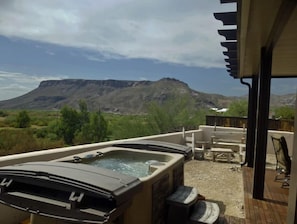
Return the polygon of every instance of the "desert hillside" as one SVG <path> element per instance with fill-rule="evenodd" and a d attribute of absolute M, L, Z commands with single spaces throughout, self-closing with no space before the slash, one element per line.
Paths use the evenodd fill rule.
<path fill-rule="evenodd" d="M 162 104 L 170 100 L 180 97 L 186 97 L 194 100 L 196 108 L 208 108 L 215 107 L 219 108 L 226 107 L 234 100 L 238 97 L 227 97 L 222 95 L 205 93 L 190 89 L 188 85 L 178 80 L 169 78 L 164 78 L 157 81 L 135 81 L 113 80 L 86 80 L 80 79 L 50 80 L 41 82 L 39 87 L 26 94 L 19 97 L 4 101 L 0 101 L 0 109 L 23 109 L 52 110 L 59 109 L 66 105 L 77 108 L 79 100 L 83 100 L 87 103 L 89 110 L 100 110 L 104 112 L 108 112 L 124 114 L 138 114 L 146 112 L 147 104 L 151 102 L 155 102 Z M 284 96 L 273 96 L 271 101 L 272 105 L 293 105 L 295 101 L 295 95 L 291 94 Z"/>

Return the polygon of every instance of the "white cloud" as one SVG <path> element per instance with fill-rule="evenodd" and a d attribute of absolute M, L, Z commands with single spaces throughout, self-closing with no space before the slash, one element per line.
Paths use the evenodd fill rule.
<path fill-rule="evenodd" d="M 56 80 L 68 78 L 66 77 L 45 76 L 31 75 L 21 73 L 17 73 L 2 71 L 0 71 L 0 100 L 4 100 L 12 98 L 23 95 L 27 93 L 35 88 L 37 88 L 41 81 L 48 80 Z"/>
<path fill-rule="evenodd" d="M 105 60 L 100 57 L 94 56 L 95 55 L 90 55 L 84 54 L 86 55 L 82 55 L 88 60 L 93 61 L 104 62 Z"/>
<path fill-rule="evenodd" d="M 52 56 L 56 54 L 55 53 L 51 51 L 46 51 L 45 53 Z"/>
<path fill-rule="evenodd" d="M 130 58 L 148 58 L 167 62 L 206 67 L 224 67 L 222 48 L 219 42 L 224 40 L 217 34 L 217 29 L 222 28 L 222 24 L 213 17 L 213 13 L 227 10 L 220 5 L 219 1 L 191 0 L 184 1 L 174 0 L 99 0 L 86 0 L 82 1 L 64 0 L 33 0 L 29 1 L 24 0 L 4 1 L 0 8 L 0 35 L 20 37 L 71 46 L 84 47 L 99 51 L 109 57 L 120 55 Z M 234 10 L 233 4 L 226 4 L 230 11 Z"/>

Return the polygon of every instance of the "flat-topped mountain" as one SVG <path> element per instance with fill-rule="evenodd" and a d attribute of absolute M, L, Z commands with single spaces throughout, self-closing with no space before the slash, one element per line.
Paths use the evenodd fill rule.
<path fill-rule="evenodd" d="M 209 94 L 196 91 L 189 88 L 188 85 L 178 80 L 169 78 L 164 78 L 157 81 L 133 81 L 111 80 L 90 80 L 76 79 L 54 80 L 44 81 L 40 83 L 39 87 L 24 95 L 8 100 L 0 101 L 0 109 L 27 109 L 46 110 L 59 109 L 66 105 L 71 107 L 78 108 L 78 102 L 83 99 L 87 104 L 89 110 L 100 110 L 105 112 L 137 114 L 146 112 L 146 107 L 149 102 L 157 102 L 161 104 L 181 96 L 189 97 L 193 99 L 197 108 L 224 107 L 228 106 L 235 97 L 227 97 L 216 94 Z"/>

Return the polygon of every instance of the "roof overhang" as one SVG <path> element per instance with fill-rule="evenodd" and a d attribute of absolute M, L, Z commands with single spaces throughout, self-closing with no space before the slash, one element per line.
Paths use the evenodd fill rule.
<path fill-rule="evenodd" d="M 273 54 L 272 61 L 272 77 L 297 77 L 297 2 L 293 0 L 251 0 L 225 1 L 221 0 L 221 3 L 237 2 L 237 12 L 215 13 L 215 18 L 222 21 L 225 26 L 233 25 L 237 25 L 237 29 L 233 29 L 227 28 L 223 30 L 221 28 L 218 32 L 226 38 L 226 42 L 220 44 L 228 50 L 222 50 L 226 56 L 227 70 L 234 78 L 244 78 L 259 74 L 260 66 L 261 48 L 272 49 Z"/>

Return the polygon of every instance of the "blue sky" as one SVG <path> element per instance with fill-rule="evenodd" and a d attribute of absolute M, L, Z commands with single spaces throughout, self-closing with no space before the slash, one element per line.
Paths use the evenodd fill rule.
<path fill-rule="evenodd" d="M 26 93 L 38 87 L 39 83 L 44 80 L 76 78 L 101 80 L 106 79 L 133 80 L 158 80 L 164 77 L 176 78 L 188 84 L 191 89 L 208 93 L 216 93 L 228 96 L 239 96 L 247 94 L 247 88 L 227 74 L 224 63 L 223 48 L 219 43 L 225 39 L 217 34 L 217 29 L 223 28 L 222 23 L 213 18 L 213 12 L 230 11 L 236 10 L 234 4 L 221 5 L 219 0 L 210 1 L 202 0 L 189 0 L 185 1 L 175 0 L 77 0 L 1 0 L 0 8 L 0 100 L 12 98 Z M 278 80 L 272 87 L 272 92 L 279 94 L 292 93 L 296 92 L 296 80 Z"/>

